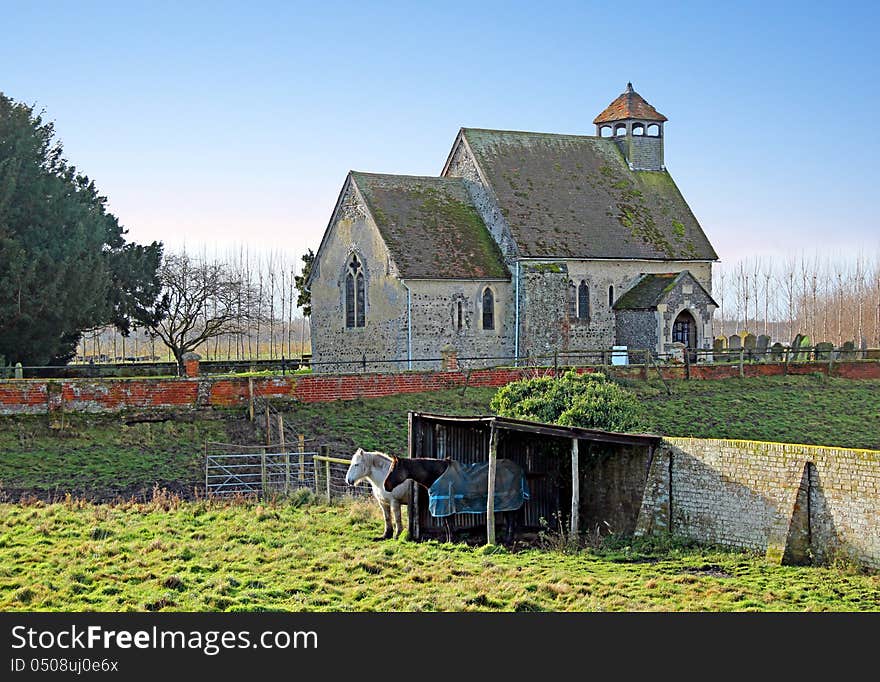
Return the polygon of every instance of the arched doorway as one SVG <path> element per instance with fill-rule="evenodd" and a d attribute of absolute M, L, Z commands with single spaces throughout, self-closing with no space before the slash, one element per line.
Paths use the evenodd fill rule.
<path fill-rule="evenodd" d="M 694 351 L 697 347 L 697 327 L 696 322 L 692 314 L 687 310 L 683 310 L 676 318 L 673 324 L 672 335 L 672 341 L 684 344 L 688 351 L 689 358 L 692 362 L 696 360 L 696 354 Z"/>

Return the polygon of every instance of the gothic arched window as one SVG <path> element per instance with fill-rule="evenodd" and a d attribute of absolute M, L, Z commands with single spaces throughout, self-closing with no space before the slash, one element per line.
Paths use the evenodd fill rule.
<path fill-rule="evenodd" d="M 614 301 L 614 286 L 610 284 L 609 288 L 608 293 L 609 308 L 613 307 Z"/>
<path fill-rule="evenodd" d="M 494 296 L 492 290 L 487 286 L 482 293 L 482 326 L 484 330 L 494 330 Z"/>
<path fill-rule="evenodd" d="M 590 320 L 589 290 L 589 287 L 583 279 L 578 286 L 578 317 L 581 319 Z"/>
<path fill-rule="evenodd" d="M 346 328 L 365 327 L 365 281 L 362 266 L 357 256 L 353 254 L 348 264 L 345 279 L 345 304 Z"/>
<path fill-rule="evenodd" d="M 570 319 L 574 319 L 578 317 L 577 298 L 577 289 L 573 281 L 569 281 L 568 298 L 568 315 Z"/>

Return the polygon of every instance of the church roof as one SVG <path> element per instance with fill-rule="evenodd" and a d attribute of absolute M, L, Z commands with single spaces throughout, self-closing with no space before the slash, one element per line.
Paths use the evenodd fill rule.
<path fill-rule="evenodd" d="M 664 122 L 668 120 L 667 117 L 657 112 L 655 108 L 634 91 L 631 83 L 627 83 L 626 91 L 620 95 L 601 113 L 594 120 L 594 124 L 598 124 L 630 119 Z"/>
<path fill-rule="evenodd" d="M 655 309 L 678 284 L 683 279 L 688 279 L 702 289 L 711 302 L 715 303 L 696 278 L 694 278 L 688 270 L 679 272 L 655 274 L 643 274 L 634 286 L 622 295 L 613 305 L 613 310 L 648 310 Z"/>
<path fill-rule="evenodd" d="M 351 177 L 366 202 L 367 207 L 403 278 L 424 279 L 510 279 L 510 274 L 503 261 L 500 250 L 475 207 L 461 179 L 364 173 L 352 171 Z"/>
<path fill-rule="evenodd" d="M 671 177 L 666 171 L 632 171 L 614 140 L 596 137 L 466 128 L 461 132 L 496 198 L 518 248 L 521 257 L 638 259 L 717 260 L 717 255 Z"/>

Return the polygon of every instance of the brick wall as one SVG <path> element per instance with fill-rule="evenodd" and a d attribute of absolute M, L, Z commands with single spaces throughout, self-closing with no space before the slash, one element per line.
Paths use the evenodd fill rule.
<path fill-rule="evenodd" d="M 126 379 L 0 380 L 0 414 L 43 414 L 48 411 L 61 410 L 76 412 L 104 412 L 128 409 L 171 408 L 232 407 L 246 403 L 249 393 L 248 378 L 200 378 L 191 379 Z M 306 375 L 253 379 L 254 395 L 313 402 L 359 399 L 448 389 L 462 386 L 499 387 L 518 379 L 536 375 L 535 368 L 487 368 L 469 372 L 444 371 L 385 374 Z M 745 365 L 745 376 L 763 376 L 828 372 L 828 363 L 806 363 L 786 366 L 778 364 Z M 880 362 L 863 361 L 833 364 L 832 376 L 858 379 L 880 379 Z M 740 371 L 736 365 L 698 366 L 691 367 L 691 379 L 706 380 L 737 377 Z M 607 367 L 580 367 L 578 371 L 603 371 L 622 378 L 656 378 L 656 369 L 639 366 Z M 684 379 L 684 367 L 663 367 L 664 378 Z M 550 368 L 540 368 L 537 373 L 547 372 Z"/>
<path fill-rule="evenodd" d="M 747 548 L 763 552 L 773 561 L 791 563 L 824 562 L 839 555 L 866 566 L 880 569 L 880 452 L 800 445 L 731 440 L 708 440 L 668 438 L 657 452 L 651 466 L 637 525 L 637 534 L 670 530 L 675 534 L 702 542 Z"/>

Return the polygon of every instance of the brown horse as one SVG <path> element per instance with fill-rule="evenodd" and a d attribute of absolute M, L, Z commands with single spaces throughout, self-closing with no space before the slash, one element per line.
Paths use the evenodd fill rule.
<path fill-rule="evenodd" d="M 418 458 L 399 458 L 394 456 L 389 470 L 383 484 L 385 491 L 390 492 L 406 480 L 410 479 L 427 489 L 449 468 L 452 459 Z M 516 511 L 501 512 L 505 520 L 505 540 L 508 542 L 512 541 L 517 522 Z M 451 527 L 449 523 L 449 517 L 442 517 L 446 533 L 446 541 L 451 543 Z M 418 513 L 418 510 L 411 508 L 411 513 Z"/>
<path fill-rule="evenodd" d="M 446 471 L 450 464 L 451 459 L 419 458 L 399 458 L 395 456 L 392 460 L 391 466 L 384 480 L 384 490 L 390 492 L 406 480 L 410 479 L 427 489 Z"/>

